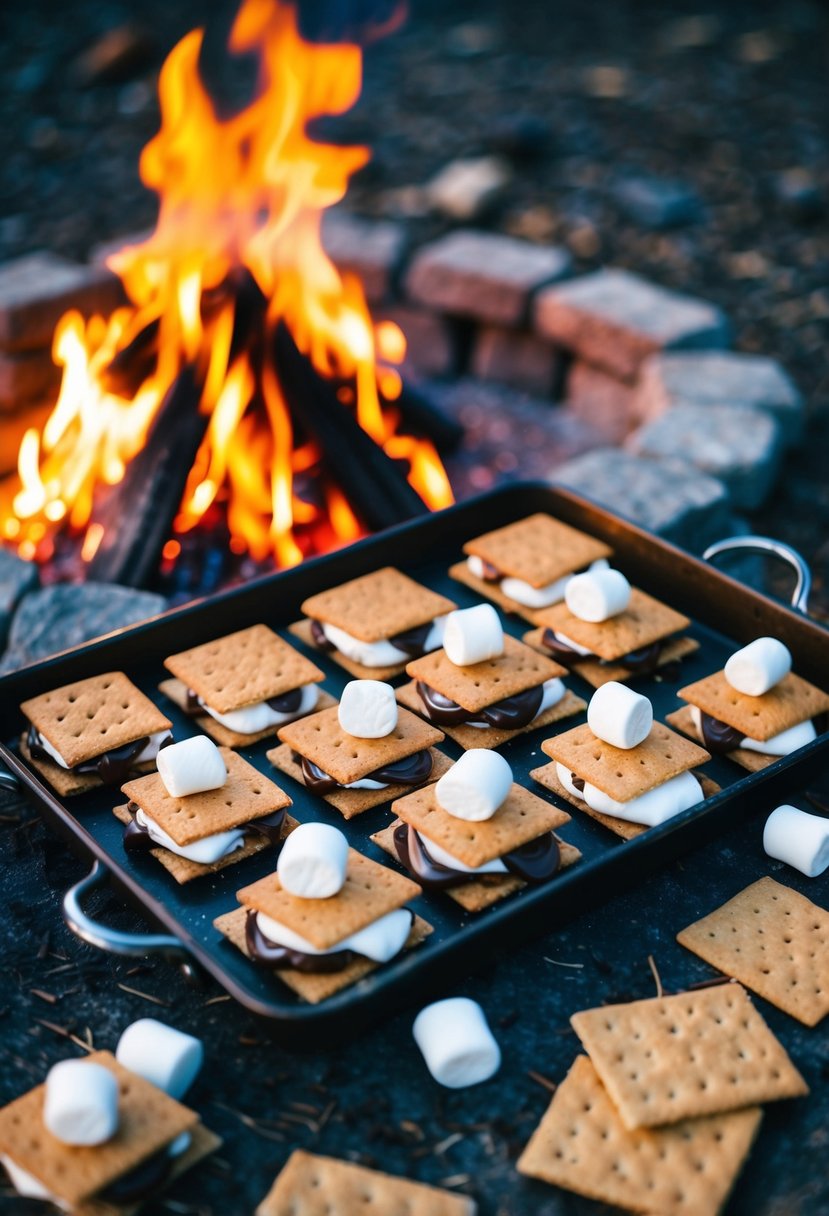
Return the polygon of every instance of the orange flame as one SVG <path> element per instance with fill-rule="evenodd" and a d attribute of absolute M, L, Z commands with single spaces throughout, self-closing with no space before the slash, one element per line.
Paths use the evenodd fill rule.
<path fill-rule="evenodd" d="M 338 487 L 327 484 L 317 506 L 296 495 L 294 477 L 320 460 L 313 442 L 295 448 L 290 414 L 269 361 L 233 344 L 236 304 L 227 284 L 241 267 L 249 272 L 265 299 L 265 340 L 282 321 L 319 373 L 353 385 L 352 404 L 358 422 L 391 457 L 408 462 L 410 483 L 433 509 L 453 501 L 449 482 L 432 444 L 397 432 L 397 412 L 382 403 L 397 399 L 402 385 L 396 367 L 405 355 L 405 336 L 390 321 L 374 327 L 358 279 L 341 277 L 323 249 L 320 234 L 323 211 L 343 199 L 350 176 L 368 160 L 367 148 L 333 146 L 308 137 L 308 123 L 317 116 L 341 114 L 353 105 L 361 88 L 362 55 L 358 46 L 308 44 L 298 34 L 294 8 L 277 0 L 245 0 L 230 34 L 232 52 L 256 52 L 261 66 L 258 97 L 238 115 L 220 120 L 201 80 L 197 66 L 204 32 L 193 30 L 172 50 L 159 75 L 161 127 L 140 158 L 141 180 L 160 195 L 158 223 L 148 240 L 122 249 L 108 261 L 122 279 L 130 304 L 105 319 L 68 312 L 56 327 L 52 356 L 64 370 L 59 396 L 42 433 L 28 431 L 20 447 L 16 487 L 0 496 L 1 535 L 29 556 L 60 525 L 87 531 L 81 554 L 90 561 L 102 539 L 101 525 L 91 521 L 96 486 L 120 482 L 131 459 L 142 448 L 167 391 L 185 366 L 193 367 L 200 390 L 199 409 L 209 417 L 205 438 L 189 475 L 174 530 L 179 535 L 195 527 L 215 502 L 225 506 L 233 551 L 291 566 L 305 556 L 295 528 L 321 523 L 327 546 L 346 543 L 362 534 L 360 525 Z M 125 392 L 111 372 L 117 355 L 127 356 L 132 343 L 145 343 L 153 352 L 151 371 Z M 175 540 L 164 549 L 169 560 L 177 553 Z"/>

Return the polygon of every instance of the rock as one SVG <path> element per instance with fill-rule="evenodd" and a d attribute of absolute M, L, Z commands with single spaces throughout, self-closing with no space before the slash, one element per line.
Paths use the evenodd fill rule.
<path fill-rule="evenodd" d="M 692 222 L 700 217 L 701 212 L 698 197 L 679 180 L 642 175 L 625 175 L 612 185 L 611 193 L 623 211 L 636 223 L 651 230 L 664 230 Z"/>
<path fill-rule="evenodd" d="M 145 28 L 133 22 L 126 22 L 105 32 L 76 58 L 72 66 L 74 81 L 82 87 L 89 87 L 100 84 L 126 81 L 137 74 L 151 63 L 155 54 L 155 44 L 153 38 Z"/>
<path fill-rule="evenodd" d="M 614 65 L 595 65 L 584 68 L 583 77 L 584 93 L 594 98 L 615 100 L 627 96 L 631 88 L 631 83 L 629 74 L 625 68 Z"/>
<path fill-rule="evenodd" d="M 37 587 L 39 580 L 38 567 L 32 562 L 25 561 L 7 550 L 0 549 L 0 649 L 5 646 L 14 611 L 22 598 Z"/>
<path fill-rule="evenodd" d="M 93 246 L 89 253 L 88 258 L 90 264 L 102 266 L 110 256 L 119 252 L 127 246 L 141 244 L 148 240 L 153 234 L 154 229 L 148 228 L 108 239 Z"/>
<path fill-rule="evenodd" d="M 517 325 L 526 317 L 531 294 L 544 284 L 561 279 L 569 272 L 571 265 L 569 254 L 560 248 L 537 246 L 518 239 L 474 230 L 460 230 L 421 248 L 414 256 L 405 278 L 406 290 L 412 299 L 433 309 L 503 325 Z"/>
<path fill-rule="evenodd" d="M 773 486 L 780 465 L 783 449 L 778 423 L 769 414 L 740 405 L 689 404 L 674 407 L 630 436 L 626 446 L 632 451 L 644 456 L 682 458 L 706 473 L 719 478 L 726 486 L 736 507 L 747 510 L 757 509 L 766 499 Z"/>
<path fill-rule="evenodd" d="M 674 459 L 656 460 L 613 448 L 602 448 L 577 458 L 554 470 L 550 477 L 552 483 L 563 485 L 596 501 L 647 529 L 697 553 L 728 533 L 730 524 L 729 500 L 725 486 L 715 478 L 703 474 L 687 461 Z"/>
<path fill-rule="evenodd" d="M 553 390 L 563 356 L 556 348 L 533 333 L 492 326 L 482 328 L 477 338 L 472 357 L 472 373 L 483 381 L 497 381 L 542 396 L 550 394 Z"/>
<path fill-rule="evenodd" d="M 668 52 L 676 52 L 707 47 L 717 41 L 722 31 L 721 22 L 718 17 L 707 14 L 698 14 L 690 16 L 677 18 L 667 22 L 659 33 L 659 42 L 661 47 Z"/>
<path fill-rule="evenodd" d="M 480 158 L 460 159 L 452 162 L 439 171 L 424 187 L 426 199 L 432 208 L 451 219 L 468 222 L 479 218 L 485 214 L 503 192 L 510 180 L 510 172 L 507 163 L 498 157 L 490 156 Z"/>
<path fill-rule="evenodd" d="M 459 58 L 471 58 L 491 52 L 498 44 L 499 39 L 497 27 L 493 24 L 485 21 L 466 21 L 451 27 L 446 36 L 446 51 Z"/>
<path fill-rule="evenodd" d="M 487 137 L 487 143 L 494 153 L 505 156 L 518 163 L 530 162 L 544 156 L 551 148 L 551 131 L 548 123 L 534 114 L 517 113 L 506 115 L 496 120 Z"/>
<path fill-rule="evenodd" d="M 30 404 L 35 400 L 56 394 L 61 378 L 61 370 L 52 360 L 49 347 L 38 351 L 14 353 L 0 350 L 0 415 L 23 404 Z"/>
<path fill-rule="evenodd" d="M 403 365 L 404 374 L 410 368 L 416 376 L 441 377 L 454 373 L 458 363 L 456 338 L 451 322 L 436 313 L 406 305 L 393 305 L 381 311 L 377 320 L 387 319 L 397 323 L 406 338 L 406 355 Z"/>
<path fill-rule="evenodd" d="M 367 300 L 373 303 L 381 301 L 389 295 L 406 248 L 407 240 L 406 228 L 401 224 L 390 220 L 368 220 L 359 218 L 338 210 L 329 210 L 324 213 L 322 228 L 322 241 L 327 252 L 340 271 L 354 274 L 361 279 Z"/>
<path fill-rule="evenodd" d="M 721 310 L 708 302 L 669 290 L 622 270 L 601 270 L 563 284 L 546 287 L 538 292 L 533 305 L 534 322 L 537 332 L 575 353 L 583 359 L 625 379 L 633 379 L 645 357 L 661 349 L 720 348 L 728 346 L 730 326 Z"/>
<path fill-rule="evenodd" d="M 820 218 L 826 210 L 826 200 L 814 175 L 807 169 L 800 167 L 794 167 L 778 175 L 775 181 L 775 196 L 784 209 L 798 222 L 809 223 Z"/>
<path fill-rule="evenodd" d="M 57 255 L 44 251 L 29 254 L 0 266 L 0 349 L 8 351 L 37 350 L 50 347 L 56 323 L 65 311 L 73 307 L 87 316 L 96 311 L 107 315 L 124 300 L 120 281 L 104 268 L 73 263 Z"/>
<path fill-rule="evenodd" d="M 634 424 L 632 407 L 634 392 L 630 385 L 607 373 L 586 363 L 576 360 L 567 375 L 565 399 L 562 408 L 574 415 L 587 421 L 601 433 L 604 442 L 615 444 L 620 443 L 627 435 Z"/>
<path fill-rule="evenodd" d="M 802 435 L 804 420 L 804 404 L 801 394 L 778 362 L 768 357 L 730 352 L 701 352 L 697 353 L 669 353 L 654 355 L 643 364 L 635 392 L 633 410 L 636 421 L 647 421 L 680 404 L 738 404 L 766 411 L 774 416 L 779 425 L 784 443 L 793 445 Z"/>
<path fill-rule="evenodd" d="M 7 651 L 0 663 L 0 673 L 8 672 L 110 632 L 156 615 L 164 610 L 167 601 L 161 596 L 115 585 L 89 582 L 85 584 L 57 584 L 33 592 L 23 598 L 12 620 Z"/>

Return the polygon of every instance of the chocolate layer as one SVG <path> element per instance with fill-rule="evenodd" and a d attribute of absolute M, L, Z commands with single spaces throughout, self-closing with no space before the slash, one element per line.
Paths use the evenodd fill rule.
<path fill-rule="evenodd" d="M 430 621 L 425 624 L 397 634 L 384 639 L 410 657 L 415 658 L 420 657 L 426 653 L 426 641 L 434 623 Z M 310 632 L 315 645 L 322 651 L 329 652 L 337 649 L 326 635 L 321 622 L 311 619 L 310 624 Z"/>
<path fill-rule="evenodd" d="M 365 775 L 364 780 L 371 780 L 390 786 L 394 785 L 417 786 L 422 784 L 430 777 L 433 766 L 433 757 L 427 748 L 408 757 L 385 765 Z M 322 794 L 346 788 L 312 762 L 295 751 L 293 755 L 294 762 L 300 764 L 306 786 L 315 793 Z"/>
<path fill-rule="evenodd" d="M 135 802 L 128 802 L 128 809 L 134 817 L 124 829 L 123 843 L 125 851 L 132 853 L 147 852 L 154 848 L 165 847 L 153 840 L 146 825 L 139 823 L 134 815 L 140 808 Z M 273 846 L 281 841 L 287 811 L 283 808 L 244 825 L 244 830 L 264 837 Z"/>
<path fill-rule="evenodd" d="M 162 1186 L 169 1175 L 175 1158 L 166 1146 L 121 1177 L 117 1179 L 97 1195 L 97 1199 L 119 1206 L 141 1202 Z"/>
<path fill-rule="evenodd" d="M 615 660 L 603 660 L 592 654 L 584 655 L 573 649 L 550 628 L 545 628 L 542 637 L 542 644 L 561 664 L 571 670 L 581 661 L 595 660 L 602 664 L 621 664 L 635 674 L 653 674 L 659 667 L 659 660 L 668 639 L 662 639 L 628 653 Z"/>
<path fill-rule="evenodd" d="M 67 771 L 78 773 L 98 775 L 105 785 L 122 785 L 133 773 L 137 758 L 149 743 L 149 735 L 135 740 L 74 766 Z M 43 747 L 41 737 L 35 726 L 31 724 L 27 736 L 27 743 L 30 753 L 34 759 L 55 763 L 54 757 Z M 171 736 L 161 743 L 159 750 L 173 742 Z"/>
<path fill-rule="evenodd" d="M 302 698 L 302 688 L 297 688 L 279 696 L 267 699 L 265 703 L 276 712 L 289 714 L 295 713 L 300 709 Z M 205 713 L 206 707 L 202 699 L 191 689 L 187 689 L 184 711 L 190 716 L 200 716 Z"/>
<path fill-rule="evenodd" d="M 543 689 L 540 685 L 496 702 L 478 711 L 467 711 L 450 699 L 419 680 L 415 685 L 429 721 L 441 725 L 479 724 L 483 726 L 509 730 L 519 730 L 528 725 L 537 715 L 543 699 Z"/>
<path fill-rule="evenodd" d="M 394 829 L 393 841 L 399 860 L 425 888 L 445 889 L 482 879 L 504 877 L 497 874 L 476 874 L 454 869 L 434 860 L 428 852 L 428 846 L 411 825 L 401 824 Z M 503 855 L 501 859 L 509 873 L 530 884 L 538 884 L 548 880 L 558 871 L 560 864 L 560 851 L 558 842 L 552 832 L 547 832 L 524 845 Z"/>
<path fill-rule="evenodd" d="M 257 921 L 257 912 L 249 908 L 246 919 L 246 944 L 252 959 L 259 964 L 274 969 L 290 968 L 307 973 L 328 973 L 340 971 L 355 961 L 364 957 L 358 953 L 349 949 L 335 951 L 321 955 L 309 954 L 282 946 L 269 940 L 262 932 Z M 415 914 L 410 913 L 413 922 Z"/>

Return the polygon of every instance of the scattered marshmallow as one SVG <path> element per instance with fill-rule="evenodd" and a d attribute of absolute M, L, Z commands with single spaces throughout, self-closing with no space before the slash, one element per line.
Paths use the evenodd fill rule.
<path fill-rule="evenodd" d="M 153 1018 L 142 1018 L 129 1025 L 121 1035 L 116 1050 L 116 1058 L 122 1066 L 145 1079 L 177 1100 L 181 1099 L 193 1083 L 203 1064 L 204 1050 L 200 1040 Z"/>
<path fill-rule="evenodd" d="M 444 637 L 444 649 L 449 661 L 458 666 L 472 665 L 502 655 L 504 650 L 503 629 L 497 611 L 490 604 L 482 604 L 471 608 L 454 611 L 448 615 Z"/>
<path fill-rule="evenodd" d="M 598 738 L 615 747 L 626 750 L 634 748 L 647 738 L 653 724 L 653 708 L 648 698 L 635 692 L 625 685 L 611 680 L 602 686 L 593 694 L 587 710 L 587 719 L 589 727 Z"/>
<path fill-rule="evenodd" d="M 199 735 L 161 749 L 157 758 L 157 769 L 167 792 L 174 799 L 219 788 L 224 785 L 227 778 L 227 769 L 217 745 L 205 735 Z"/>
<path fill-rule="evenodd" d="M 413 1025 L 413 1035 L 432 1077 L 440 1084 L 448 1088 L 461 1088 L 485 1081 L 497 1072 L 501 1062 L 500 1049 L 489 1028 L 484 1012 L 478 1003 L 468 998 L 459 997 L 441 1000 L 425 1007 L 417 1016 Z"/>
<path fill-rule="evenodd" d="M 502 755 L 492 750 L 476 748 L 465 752 L 440 779 L 435 786 L 435 793 L 438 804 L 448 813 L 458 819 L 475 822 L 491 819 L 508 795 L 513 781 L 513 775 L 510 765 Z"/>
<path fill-rule="evenodd" d="M 763 847 L 768 856 L 786 863 L 811 878 L 817 877 L 829 868 L 829 819 L 805 812 L 787 803 L 776 808 L 766 821 L 763 836 Z"/>
<path fill-rule="evenodd" d="M 738 692 L 751 696 L 760 696 L 767 692 L 783 679 L 791 671 L 792 657 L 787 647 L 775 637 L 761 637 L 732 655 L 725 664 L 724 673 L 726 681 Z"/>
<path fill-rule="evenodd" d="M 398 719 L 398 709 L 393 689 L 389 684 L 374 680 L 355 680 L 348 683 L 343 690 L 338 711 L 339 724 L 344 731 L 356 737 L 369 739 L 384 738 L 395 729 Z"/>
<path fill-rule="evenodd" d="M 631 593 L 630 583 L 620 571 L 609 568 L 575 575 L 568 582 L 565 593 L 566 606 L 572 615 L 585 622 L 598 623 L 605 621 L 623 612 L 629 604 Z"/>
<path fill-rule="evenodd" d="M 44 1125 L 52 1135 L 63 1143 L 74 1146 L 93 1146 L 108 1142 L 118 1129 L 118 1083 L 113 1073 L 101 1064 L 83 1060 L 65 1060 L 52 1067 L 47 1076 L 43 1116 Z"/>
<path fill-rule="evenodd" d="M 338 828 L 322 823 L 305 823 L 294 829 L 288 836 L 282 846 L 277 865 L 277 874 L 284 889 L 294 896 L 311 899 L 326 899 L 337 894 L 345 883 L 349 850 L 347 839 Z"/>

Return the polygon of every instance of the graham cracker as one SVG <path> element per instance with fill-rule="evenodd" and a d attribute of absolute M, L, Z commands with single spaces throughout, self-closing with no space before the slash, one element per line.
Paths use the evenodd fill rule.
<path fill-rule="evenodd" d="M 546 1112 L 516 1164 L 519 1172 L 596 1200 L 649 1216 L 714 1216 L 721 1211 L 757 1135 L 763 1114 L 757 1107 L 684 1121 L 669 1127 L 647 1131 L 626 1129 L 588 1057 L 580 1054 L 557 1089 Z"/>
<path fill-rule="evenodd" d="M 221 788 L 177 798 L 168 793 L 158 772 L 124 784 L 121 791 L 148 815 L 179 845 L 188 845 L 214 834 L 232 829 L 291 805 L 292 799 L 276 784 L 231 749 L 220 748 L 227 770 L 226 782 Z"/>
<path fill-rule="evenodd" d="M 247 734 L 230 729 L 207 714 L 192 717 L 194 724 L 221 746 L 239 748 L 252 745 L 258 742 L 275 736 L 278 728 L 275 724 L 259 731 Z M 175 677 L 161 682 L 157 688 L 182 710 L 188 712 L 187 686 Z M 316 712 L 336 704 L 336 699 L 324 690 L 319 689 L 317 705 L 311 712 Z"/>
<path fill-rule="evenodd" d="M 304 938 L 317 949 L 328 949 L 387 914 L 401 907 L 422 893 L 418 884 L 350 848 L 345 884 L 338 894 L 327 899 L 309 899 L 292 895 L 283 889 L 277 874 L 270 874 L 237 892 L 238 902 L 273 919 Z"/>
<path fill-rule="evenodd" d="M 20 753 L 30 766 L 39 772 L 58 794 L 64 797 L 73 796 L 103 786 L 103 781 L 96 773 L 79 773 L 65 769 L 50 759 L 41 759 L 33 757 L 29 748 L 26 736 L 22 735 L 19 744 Z M 155 771 L 156 763 L 152 760 L 135 766 L 135 773 L 149 773 Z"/>
<path fill-rule="evenodd" d="M 517 578 L 536 588 L 544 587 L 568 574 L 588 566 L 597 559 L 610 556 L 612 551 L 608 545 L 543 513 L 538 513 L 475 538 L 463 546 L 464 554 L 476 556 L 495 567 L 503 575 Z"/>
<path fill-rule="evenodd" d="M 306 618 L 289 625 L 287 630 L 309 647 L 318 651 L 335 662 L 357 679 L 374 679 L 385 682 L 391 680 L 405 671 L 405 661 L 395 664 L 370 667 L 353 660 L 335 648 L 323 651 L 314 640 L 311 630 L 311 622 Z"/>
<path fill-rule="evenodd" d="M 170 656 L 163 662 L 166 668 L 213 709 L 223 714 L 282 695 L 301 686 L 322 681 L 325 674 L 306 657 L 264 624 L 258 624 Z"/>
<path fill-rule="evenodd" d="M 110 1052 L 98 1051 L 90 1054 L 86 1059 L 105 1067 L 116 1076 L 119 1088 L 119 1126 L 114 1136 L 104 1144 L 90 1147 L 68 1146 L 50 1134 L 42 1121 L 46 1086 L 41 1084 L 0 1110 L 0 1152 L 38 1180 L 47 1190 L 71 1207 L 91 1197 L 170 1143 L 183 1132 L 193 1130 L 199 1121 L 196 1114 L 141 1077 L 122 1067 Z"/>
<path fill-rule="evenodd" d="M 619 662 L 604 662 L 597 659 L 584 657 L 571 663 L 569 670 L 578 675 L 593 687 L 598 688 L 611 681 L 624 682 L 641 674 Z M 657 670 L 679 661 L 699 649 L 699 643 L 694 639 L 686 636 L 667 640 L 661 649 L 657 659 Z M 542 641 L 544 629 L 540 627 L 529 631 L 523 635 L 523 641 L 544 655 L 550 653 Z"/>
<path fill-rule="evenodd" d="M 156 1193 L 162 1193 L 206 1156 L 215 1151 L 222 1145 L 222 1139 L 201 1124 L 197 1123 L 189 1132 L 191 1140 L 189 1147 L 173 1159 L 166 1177 Z M 126 1205 L 117 1205 L 101 1200 L 91 1199 L 74 1208 L 71 1216 L 134 1216 L 143 1209 L 146 1211 L 147 1202 L 155 1196 L 151 1195 L 147 1200 Z"/>
<path fill-rule="evenodd" d="M 199 863 L 183 857 L 162 846 L 150 848 L 149 853 L 158 860 L 180 885 L 206 875 L 216 873 L 229 866 L 246 859 L 272 846 L 266 837 L 258 833 L 247 833 L 243 845 L 228 855 L 213 863 L 207 864 Z M 125 804 L 113 808 L 113 814 L 125 827 L 131 822 L 133 817 Z M 299 823 L 291 816 L 286 814 L 281 839 L 282 841 Z"/>
<path fill-rule="evenodd" d="M 491 874 L 462 884 L 454 888 L 446 888 L 441 891 L 468 912 L 475 913 L 495 904 L 528 885 L 522 879 L 510 874 Z M 401 865 L 393 841 L 394 830 L 402 822 L 396 819 L 392 824 L 371 836 L 373 842 Z M 553 833 L 559 845 L 560 859 L 559 869 L 565 869 L 580 859 L 582 855 L 580 851 Z"/>
<path fill-rule="evenodd" d="M 773 763 L 781 757 L 744 748 L 737 748 L 725 753 L 726 757 L 750 772 L 759 772 Z M 666 715 L 666 720 L 679 731 L 695 741 L 703 742 L 702 734 L 694 722 L 690 706 L 685 706 L 680 709 Z"/>
<path fill-rule="evenodd" d="M 564 601 L 535 612 L 535 622 L 543 628 L 550 628 L 588 649 L 599 658 L 612 661 L 679 632 L 690 625 L 690 619 L 637 588 L 631 588 L 630 600 L 627 609 L 603 622 L 595 623 L 587 622 L 572 614 Z"/>
<path fill-rule="evenodd" d="M 110 672 L 69 684 L 24 702 L 20 707 L 25 716 L 71 767 L 146 736 L 171 728 L 172 722 L 121 672 Z"/>
<path fill-rule="evenodd" d="M 278 731 L 279 739 L 342 785 L 362 779 L 382 766 L 408 757 L 442 741 L 445 734 L 405 709 L 399 710 L 397 726 L 389 735 L 378 739 L 357 738 L 343 730 L 339 723 L 337 706 L 280 727 Z"/>
<path fill-rule="evenodd" d="M 398 784 L 377 790 L 365 789 L 350 789 L 334 790 L 320 796 L 342 814 L 344 819 L 348 820 L 365 811 L 408 793 L 412 787 Z M 278 769 L 304 785 L 304 779 L 301 766 L 293 760 L 291 748 L 287 745 L 282 745 L 266 753 L 268 760 Z M 452 760 L 436 749 L 430 747 L 429 751 L 433 761 L 432 770 L 427 781 L 432 782 L 437 781 L 451 766 Z"/>
<path fill-rule="evenodd" d="M 352 1163 L 299 1150 L 294 1150 L 265 1198 L 256 1209 L 255 1216 L 364 1216 L 366 1212 L 384 1216 L 476 1216 L 477 1204 L 470 1198 L 407 1179 L 390 1175 Z"/>
<path fill-rule="evenodd" d="M 306 616 L 341 629 L 362 642 L 370 643 L 388 639 L 398 634 L 423 625 L 457 608 L 454 602 L 418 583 L 393 567 L 385 567 L 314 595 L 302 603 L 302 610 Z"/>
<path fill-rule="evenodd" d="M 739 693 L 726 681 L 725 674 L 721 671 L 679 690 L 678 696 L 708 715 L 728 724 L 745 736 L 762 742 L 792 727 L 829 711 L 829 695 L 792 672 L 766 693 L 756 697 Z"/>
<path fill-rule="evenodd" d="M 541 746 L 545 754 L 568 767 L 572 772 L 617 801 L 629 801 L 664 783 L 670 779 L 711 759 L 708 752 L 698 747 L 659 722 L 655 722 L 647 738 L 634 749 L 620 749 L 597 738 L 587 723 L 544 741 Z"/>
<path fill-rule="evenodd" d="M 550 707 L 520 730 L 510 730 L 492 727 L 477 727 L 467 724 L 445 725 L 440 728 L 465 750 L 480 748 L 494 749 L 519 735 L 551 725 L 558 721 L 580 713 L 587 708 L 587 703 L 568 689 L 559 702 Z M 396 690 L 396 698 L 399 704 L 420 714 L 424 715 L 424 707 L 413 681 Z"/>
<path fill-rule="evenodd" d="M 652 1127 L 807 1093 L 809 1088 L 753 1004 L 745 990 L 737 983 L 577 1012 L 570 1020 L 626 1128 Z"/>
<path fill-rule="evenodd" d="M 677 942 L 808 1026 L 816 1026 L 829 1011 L 829 912 L 795 891 L 769 877 L 764 877 L 746 888 L 713 912 L 692 924 L 677 935 Z"/>
<path fill-rule="evenodd" d="M 510 635 L 504 635 L 504 653 L 498 657 L 467 666 L 457 666 L 451 662 L 442 648 L 407 663 L 406 672 L 414 680 L 422 682 L 470 712 L 478 711 L 496 702 L 538 686 L 544 682 L 567 674 L 566 668 L 548 657 L 539 654 Z"/>
<path fill-rule="evenodd" d="M 368 959 L 356 960 L 340 971 L 328 973 L 308 973 L 289 968 L 274 970 L 272 974 L 302 999 L 311 1004 L 316 1004 L 359 981 L 372 972 L 380 965 Z M 213 925 L 249 959 L 245 929 L 247 909 L 243 907 L 234 910 L 215 919 Z M 409 936 L 403 948 L 408 951 L 421 944 L 432 931 L 432 925 L 415 915 Z"/>
<path fill-rule="evenodd" d="M 464 585 L 477 594 L 492 601 L 506 613 L 522 617 L 529 622 L 534 622 L 534 615 L 537 610 L 521 604 L 503 592 L 499 583 L 479 578 L 469 568 L 465 560 L 452 565 L 448 572 L 451 578 Z"/>

